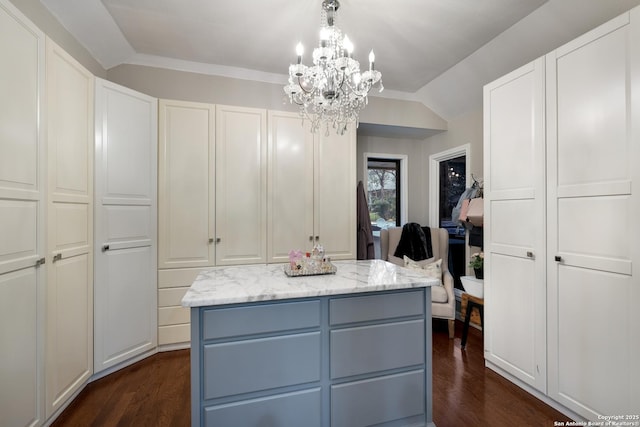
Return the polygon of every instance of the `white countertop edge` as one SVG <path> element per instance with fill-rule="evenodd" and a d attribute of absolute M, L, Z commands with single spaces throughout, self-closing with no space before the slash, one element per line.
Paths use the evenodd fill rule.
<path fill-rule="evenodd" d="M 340 261 L 334 262 L 338 269 L 337 274 L 299 277 L 288 277 L 283 273 L 284 264 L 268 264 L 222 267 L 216 267 L 202 272 L 191 286 L 182 300 L 182 307 L 197 307 L 317 297 L 420 288 L 440 285 L 439 280 L 425 276 L 421 273 L 380 260 L 369 260 L 367 261 Z M 329 285 L 323 287 L 322 282 Z"/>

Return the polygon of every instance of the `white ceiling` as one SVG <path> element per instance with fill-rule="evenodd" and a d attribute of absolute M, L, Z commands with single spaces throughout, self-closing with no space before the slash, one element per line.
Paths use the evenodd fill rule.
<path fill-rule="evenodd" d="M 341 0 L 337 24 L 355 44 L 354 57 L 366 65 L 369 50 L 375 49 L 377 69 L 383 73 L 384 96 L 421 101 L 446 118 L 463 110 L 464 98 L 453 105 L 446 94 L 449 90 L 463 98 L 464 83 L 474 84 L 475 97 L 482 85 L 509 70 L 514 58 L 522 64 L 639 3 L 640 0 Z M 106 70 L 125 63 L 149 65 L 273 82 L 284 83 L 289 63 L 295 60 L 295 43 L 302 41 L 308 53 L 318 41 L 321 0 L 40 0 L 95 58 Z M 506 44 L 506 49 L 498 56 L 477 58 L 482 66 L 463 82 L 456 80 L 461 66 L 468 75 L 466 64 L 495 43 Z M 502 41 L 509 32 L 521 40 L 520 46 L 510 37 Z M 527 22 L 539 22 L 543 27 L 530 27 Z M 546 28 L 550 18 L 558 28 Z"/>

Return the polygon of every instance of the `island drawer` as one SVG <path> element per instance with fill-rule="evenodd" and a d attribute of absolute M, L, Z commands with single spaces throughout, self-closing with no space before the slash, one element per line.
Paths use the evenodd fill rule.
<path fill-rule="evenodd" d="M 330 370 L 332 379 L 350 376 L 406 367 L 423 364 L 425 359 L 425 332 L 423 320 L 408 321 L 334 330 L 330 334 Z"/>
<path fill-rule="evenodd" d="M 330 323 L 332 326 L 349 323 L 391 319 L 401 317 L 423 315 L 425 301 L 423 289 L 414 291 L 355 297 L 332 298 L 330 301 Z"/>
<path fill-rule="evenodd" d="M 313 389 L 300 391 L 222 405 L 204 408 L 204 414 L 205 426 L 251 426 L 266 425 L 284 427 L 321 427 L 321 392 L 319 387 Z"/>
<path fill-rule="evenodd" d="M 422 423 L 424 423 L 425 406 L 424 371 L 418 370 L 405 373 L 386 376 L 372 379 L 331 386 L 331 427 L 351 427 L 376 425 L 396 420 L 412 418 L 422 416 Z"/>
<path fill-rule="evenodd" d="M 295 385 L 320 381 L 321 333 L 314 332 L 204 345 L 203 353 L 203 399 L 210 399 Z"/>
<path fill-rule="evenodd" d="M 202 332 L 204 340 L 286 331 L 296 329 L 320 327 L 320 300 L 305 301 L 259 305 L 212 309 L 204 310 L 202 321 Z"/>

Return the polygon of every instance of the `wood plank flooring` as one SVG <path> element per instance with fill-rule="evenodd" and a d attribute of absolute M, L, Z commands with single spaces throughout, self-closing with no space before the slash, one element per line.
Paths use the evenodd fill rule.
<path fill-rule="evenodd" d="M 434 422 L 439 427 L 498 427 L 525 426 L 538 427 L 553 426 L 555 421 L 568 421 L 567 417 L 512 384 L 484 366 L 482 336 L 478 330 L 471 328 L 465 351 L 460 350 L 461 323 L 456 321 L 456 337 L 453 341 L 448 339 L 446 322 L 434 321 L 433 356 Z M 106 377 L 90 383 L 52 425 L 52 427 L 101 427 L 105 426 L 130 427 L 186 427 L 190 425 L 190 398 L 189 349 L 160 353 Z"/>

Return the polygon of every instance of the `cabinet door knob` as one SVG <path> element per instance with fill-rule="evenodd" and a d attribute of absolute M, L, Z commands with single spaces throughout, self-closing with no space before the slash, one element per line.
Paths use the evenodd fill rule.
<path fill-rule="evenodd" d="M 214 238 L 209 238 L 208 241 L 209 243 L 213 243 L 214 242 Z"/>
<path fill-rule="evenodd" d="M 35 266 L 38 267 L 41 265 L 45 264 L 46 260 L 45 258 L 41 258 L 37 260 L 36 261 Z"/>
<path fill-rule="evenodd" d="M 104 252 L 108 251 L 110 247 L 109 246 L 108 244 L 104 244 L 102 247 L 102 252 Z"/>
<path fill-rule="evenodd" d="M 532 251 L 528 251 L 527 250 L 526 255 L 528 258 L 533 258 L 534 256 Z"/>
<path fill-rule="evenodd" d="M 313 235 L 309 236 L 309 241 L 313 241 L 313 236 L 311 236 Z"/>
<path fill-rule="evenodd" d="M 319 237 L 317 234 L 315 237 L 316 242 L 319 241 Z"/>
<path fill-rule="evenodd" d="M 558 262 L 562 262 L 562 257 L 558 255 L 555 256 L 555 261 Z"/>
<path fill-rule="evenodd" d="M 53 256 L 53 260 L 52 261 L 54 262 L 58 261 L 62 259 L 62 255 L 63 254 L 59 253 Z"/>
<path fill-rule="evenodd" d="M 215 241 L 216 243 L 220 243 L 221 242 L 221 238 L 217 237 Z"/>

